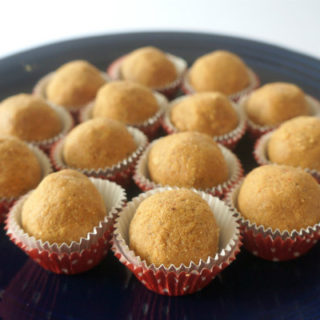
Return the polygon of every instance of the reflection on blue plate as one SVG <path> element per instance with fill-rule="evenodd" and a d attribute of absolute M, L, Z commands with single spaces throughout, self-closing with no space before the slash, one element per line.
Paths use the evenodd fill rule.
<path fill-rule="evenodd" d="M 1 224 L 0 229 L 0 318 L 7 319 L 187 319 L 320 319 L 320 281 L 318 277 L 320 266 L 320 244 L 316 245 L 308 254 L 294 261 L 278 263 L 268 262 L 252 256 L 243 249 L 234 263 L 226 269 L 205 289 L 195 294 L 182 297 L 170 297 L 158 295 L 147 290 L 110 252 L 102 263 L 87 273 L 73 276 L 56 275 L 46 271 L 32 261 L 18 248 L 8 240 Z M 262 83 L 279 80 L 293 82 L 300 86 L 310 95 L 320 98 L 320 61 L 276 47 L 236 38 L 194 33 L 138 33 L 96 37 L 64 42 L 39 48 L 0 60 L 0 74 L 6 75 L 0 78 L 0 100 L 8 96 L 23 91 L 28 93 L 39 78 L 68 60 L 80 58 L 89 60 L 103 70 L 117 57 L 139 46 L 153 45 L 183 57 L 190 63 L 200 55 L 218 48 L 232 51 L 240 55 L 261 77 Z M 256 165 L 251 155 L 252 142 L 246 137 L 235 150 L 240 157 L 247 171 Z M 135 187 L 128 192 L 132 196 L 138 192 Z"/>

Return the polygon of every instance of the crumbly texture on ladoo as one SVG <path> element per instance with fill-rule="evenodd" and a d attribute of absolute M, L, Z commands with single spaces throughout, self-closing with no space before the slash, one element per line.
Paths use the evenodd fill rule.
<path fill-rule="evenodd" d="M 171 111 L 171 120 L 174 126 L 180 131 L 195 131 L 207 134 L 211 136 L 216 136 L 225 134 L 230 132 L 236 128 L 238 124 L 238 116 L 231 103 L 225 95 L 218 92 L 208 92 L 204 93 L 199 93 L 189 96 L 174 106 Z"/>
<path fill-rule="evenodd" d="M 308 227 L 320 222 L 320 186 L 312 176 L 301 169 L 288 166 L 278 165 L 265 165 L 255 169 L 248 174 L 241 187 L 238 197 L 238 208 L 243 217 L 258 225 L 262 225 L 266 228 L 271 227 L 273 230 L 278 229 L 282 231 L 286 230 L 290 231 Z"/>
<path fill-rule="evenodd" d="M 41 179 L 42 175 L 41 167 L 37 158 L 25 143 L 13 137 L 0 135 L 0 197 L 4 197 L 8 198 L 13 197 L 17 197 L 24 194 L 37 186 Z"/>
<path fill-rule="evenodd" d="M 108 118 L 120 121 L 126 124 L 136 125 L 142 123 L 154 115 L 159 109 L 157 101 L 152 91 L 148 88 L 140 84 L 128 81 L 116 81 L 104 85 L 98 92 L 93 109 L 92 114 L 94 118 L 99 117 Z"/>
<path fill-rule="evenodd" d="M 252 93 L 247 100 L 245 107 L 246 112 L 250 120 L 259 125 L 276 125 L 295 117 L 302 115 L 308 115 L 309 113 L 308 105 L 303 91 L 298 86 L 288 83 L 277 82 L 273 83 L 270 83 L 263 86 Z"/>
<path fill-rule="evenodd" d="M 76 60 L 67 63 L 58 68 L 51 79 L 46 88 L 46 95 L 49 101 L 67 108 L 75 107 L 75 108 L 83 106 L 91 101 L 95 98 L 97 92 L 101 86 L 105 84 L 105 80 L 98 69 L 87 61 L 80 60 Z"/>
<path fill-rule="evenodd" d="M 83 123 L 79 125 L 70 132 L 65 139 L 63 149 L 63 158 L 66 164 L 71 167 L 83 169 L 97 169 L 111 167 L 129 156 L 135 151 L 137 147 L 132 135 L 129 132 L 124 124 L 115 120 L 104 118 L 96 118 Z"/>
<path fill-rule="evenodd" d="M 48 175 L 39 185 L 26 201 L 23 206 L 21 216 L 22 226 L 25 232 L 39 240 L 60 244 L 65 243 L 69 244 L 73 241 L 79 242 L 82 237 L 86 237 L 89 232 L 93 231 L 94 227 L 99 225 L 106 215 L 106 208 L 102 198 L 98 191 L 91 181 L 84 175 L 73 170 L 62 170 L 62 171 Z"/>
<path fill-rule="evenodd" d="M 152 147 L 149 153 L 148 160 L 148 169 L 151 180 L 162 185 L 185 187 L 193 187 L 199 189 L 211 188 L 224 182 L 228 179 L 228 169 L 226 161 L 217 143 L 208 135 L 196 132 L 183 132 L 164 137 L 158 140 Z"/>
<path fill-rule="evenodd" d="M 165 53 L 158 49 L 154 47 L 144 47 L 133 51 L 125 57 L 122 63 L 121 68 L 121 74 L 123 79 L 132 81 L 137 82 L 150 88 L 156 89 L 160 89 L 169 85 L 174 82 L 177 78 L 177 71 L 174 64 L 169 60 Z"/>
<path fill-rule="evenodd" d="M 131 222 L 129 231 L 130 247 L 134 252 L 149 264 L 162 265 L 168 267 L 172 264 L 178 268 L 181 264 L 188 266 L 192 260 L 197 265 L 201 259 L 206 261 L 209 256 L 214 257 L 218 250 L 219 244 L 219 230 L 213 214 L 207 202 L 191 190 L 183 189 L 156 193 L 143 201 L 139 206 Z"/>
<path fill-rule="evenodd" d="M 301 116 L 285 122 L 275 131 L 273 133 L 269 141 L 267 149 L 270 161 L 280 164 L 284 164 L 304 168 L 314 169 L 320 172 L 320 119 L 315 117 Z"/>
<path fill-rule="evenodd" d="M 12 96 L 4 100 L 0 105 L 0 134 L 15 136 L 22 140 L 29 141 L 38 141 L 50 139 L 60 133 L 62 129 L 62 124 L 58 115 L 42 98 L 29 94 L 17 94 L 19 95 Z"/>
<path fill-rule="evenodd" d="M 200 57 L 195 61 L 190 70 L 188 78 L 191 85 L 196 92 L 213 91 L 217 91 L 229 95 L 236 93 L 248 87 L 250 81 L 247 67 L 240 57 L 230 52 L 221 50 L 217 50 Z"/>

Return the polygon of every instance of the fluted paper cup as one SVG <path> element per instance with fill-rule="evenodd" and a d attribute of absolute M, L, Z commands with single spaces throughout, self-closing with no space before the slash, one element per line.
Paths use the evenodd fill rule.
<path fill-rule="evenodd" d="M 274 230 L 271 228 L 265 228 L 264 226 L 253 223 L 243 217 L 237 208 L 237 200 L 240 188 L 243 181 L 239 182 L 228 194 L 226 198 L 227 203 L 238 216 L 238 221 L 241 226 L 241 232 L 243 236 L 243 243 L 245 248 L 253 254 L 264 259 L 274 261 L 283 261 L 293 259 L 299 257 L 311 249 L 318 241 L 320 234 L 320 223 L 298 230 L 294 230 L 290 232 L 286 230 L 281 232 L 279 229 Z"/>
<path fill-rule="evenodd" d="M 101 195 L 107 209 L 107 214 L 103 220 L 90 232 L 84 237 L 69 244 L 65 243 L 61 244 L 45 242 L 27 234 L 23 229 L 21 222 L 21 214 L 24 203 L 30 195 L 32 191 L 28 194 L 20 199 L 11 209 L 6 220 L 6 224 L 7 234 L 11 240 L 35 261 L 41 265 L 42 267 L 55 273 L 72 274 L 83 272 L 90 269 L 99 263 L 108 252 L 109 243 L 113 229 L 113 222 L 118 213 L 125 203 L 126 197 L 125 191 L 118 185 L 110 181 L 93 178 L 89 178 L 93 183 Z"/>
<path fill-rule="evenodd" d="M 174 96 L 179 89 L 181 83 L 185 72 L 187 68 L 187 62 L 181 58 L 168 53 L 166 53 L 167 58 L 172 62 L 176 69 L 177 75 L 177 79 L 171 83 L 163 87 L 159 88 L 152 88 L 156 91 L 163 94 L 170 99 L 170 98 Z M 107 70 L 108 76 L 113 80 L 122 80 L 121 71 L 121 66 L 123 61 L 127 55 L 125 55 L 120 57 L 111 63 Z"/>
<path fill-rule="evenodd" d="M 170 265 L 168 268 L 163 265 L 157 267 L 153 264 L 149 264 L 138 256 L 129 248 L 129 226 L 137 208 L 142 201 L 153 194 L 167 190 L 172 190 L 172 188 L 160 188 L 141 194 L 135 198 L 120 212 L 115 224 L 112 249 L 119 261 L 132 271 L 135 275 L 148 289 L 161 294 L 172 296 L 190 294 L 200 290 L 209 284 L 213 278 L 231 263 L 235 259 L 237 254 L 240 250 L 241 242 L 241 238 L 238 224 L 235 217 L 225 203 L 217 198 L 206 193 L 193 190 L 201 196 L 209 205 L 215 217 L 220 231 L 219 242 L 219 249 L 215 256 L 210 256 L 205 260 L 201 260 L 197 263 L 191 261 L 189 265 L 182 264 L 179 266 Z"/>
<path fill-rule="evenodd" d="M 47 175 L 52 172 L 52 167 L 49 159 L 44 152 L 37 147 L 31 144 L 26 144 L 29 148 L 35 155 L 38 160 L 39 164 L 41 168 L 42 175 L 41 179 L 42 179 Z M 5 219 L 8 212 L 12 206 L 20 197 L 0 197 L 0 223 L 2 223 Z"/>
<path fill-rule="evenodd" d="M 211 188 L 208 188 L 202 191 L 209 193 L 222 199 L 224 196 L 232 187 L 235 184 L 242 178 L 243 174 L 243 169 L 240 161 L 234 153 L 233 153 L 227 148 L 221 145 L 218 145 L 226 161 L 228 169 L 228 180 L 223 183 L 218 185 Z M 148 169 L 148 157 L 152 146 L 158 141 L 156 140 L 150 144 L 144 152 L 136 164 L 133 179 L 137 185 L 141 190 L 146 191 L 162 187 L 169 187 L 158 184 L 151 180 Z"/>
<path fill-rule="evenodd" d="M 140 130 L 151 140 L 155 137 L 161 125 L 161 121 L 164 113 L 167 107 L 168 102 L 165 96 L 157 92 L 154 92 L 154 95 L 157 101 L 158 105 L 158 110 L 153 116 L 146 120 L 142 123 L 138 124 L 132 126 Z M 92 113 L 94 106 L 94 101 L 86 107 L 80 111 L 79 118 L 80 123 L 84 122 L 88 120 L 92 119 Z"/>
<path fill-rule="evenodd" d="M 242 110 L 232 101 L 232 105 L 237 114 L 238 119 L 238 123 L 237 127 L 230 132 L 222 135 L 213 136 L 214 141 L 219 143 L 230 149 L 234 149 L 237 144 L 244 135 L 246 131 L 246 117 Z M 189 96 L 184 96 L 176 99 L 171 102 L 166 110 L 162 121 L 162 125 L 165 131 L 169 134 L 176 133 L 180 131 L 174 125 L 171 120 L 171 112 L 173 107 L 188 97 Z"/>
<path fill-rule="evenodd" d="M 79 171 L 88 176 L 93 177 L 98 177 L 103 179 L 107 179 L 115 182 L 125 187 L 130 183 L 131 179 L 134 169 L 136 163 L 146 147 L 148 143 L 147 137 L 139 130 L 128 126 L 128 130 L 133 137 L 135 142 L 138 148 L 127 158 L 110 167 L 95 169 L 90 168 L 82 169 L 71 167 L 66 164 L 63 158 L 63 148 L 65 139 L 62 139 L 52 146 L 50 153 L 51 161 L 56 171 L 67 169 L 73 169 Z"/>
<path fill-rule="evenodd" d="M 246 96 L 260 86 L 260 80 L 258 76 L 252 69 L 248 68 L 247 68 L 249 79 L 249 85 L 241 91 L 228 95 L 229 99 L 234 101 L 236 102 L 240 100 L 241 98 Z M 188 76 L 189 78 L 189 72 L 190 71 L 186 72 L 182 82 L 181 88 L 183 92 L 187 95 L 193 94 L 197 92 L 196 91 L 192 86 L 189 81 Z"/>

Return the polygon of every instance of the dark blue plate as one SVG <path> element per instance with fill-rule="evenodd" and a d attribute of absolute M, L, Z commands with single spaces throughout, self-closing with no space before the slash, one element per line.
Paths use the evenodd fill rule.
<path fill-rule="evenodd" d="M 183 319 L 315 319 L 320 319 L 320 281 L 318 274 L 320 267 L 320 245 L 316 245 L 308 254 L 294 261 L 278 263 L 265 261 L 252 256 L 243 249 L 234 263 L 220 274 L 210 285 L 199 293 L 182 297 L 168 297 L 155 294 L 149 291 L 110 253 L 102 263 L 87 273 L 73 276 L 56 275 L 46 271 L 29 259 L 24 253 L 8 240 L 0 225 L 0 316 L 4 319 Z M 95 37 L 63 42 L 25 52 L 0 60 L 0 100 L 8 96 L 22 91 L 29 92 L 40 77 L 67 61 L 80 58 L 89 60 L 100 68 L 105 69 L 111 61 L 137 47 L 148 45 L 158 46 L 164 50 L 183 57 L 190 63 L 199 56 L 215 49 L 226 49 L 239 54 L 259 75 L 263 83 L 274 81 L 288 81 L 298 84 L 309 94 L 320 99 L 320 61 L 285 49 L 256 42 L 235 38 L 207 34 L 185 33 L 137 33 Z M 256 166 L 251 156 L 252 142 L 246 137 L 236 150 L 247 171 Z M 138 190 L 132 188 L 129 194 L 134 195 Z"/>

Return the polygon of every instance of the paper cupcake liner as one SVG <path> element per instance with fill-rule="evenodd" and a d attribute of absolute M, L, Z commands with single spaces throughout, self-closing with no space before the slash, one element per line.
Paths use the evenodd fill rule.
<path fill-rule="evenodd" d="M 266 229 L 264 226 L 253 223 L 241 216 L 237 208 L 237 199 L 240 187 L 243 181 L 240 181 L 228 194 L 226 197 L 226 202 L 238 216 L 238 221 L 241 226 L 241 231 L 243 238 L 244 247 L 254 255 L 267 260 L 276 261 L 283 261 L 296 258 L 302 255 L 311 249 L 317 242 L 320 236 L 320 223 L 317 224 L 304 229 L 289 231 L 272 230 L 270 227 Z"/>
<path fill-rule="evenodd" d="M 181 58 L 168 53 L 165 54 L 174 65 L 178 74 L 178 78 L 173 82 L 161 88 L 153 88 L 153 90 L 157 91 L 165 96 L 170 99 L 177 93 L 181 84 L 185 72 L 187 68 L 187 62 Z M 121 71 L 121 65 L 124 59 L 128 55 L 124 55 L 115 60 L 111 63 L 107 69 L 107 73 L 109 77 L 113 80 L 122 80 Z"/>
<path fill-rule="evenodd" d="M 211 194 L 220 198 L 223 198 L 224 196 L 232 187 L 235 184 L 242 178 L 243 174 L 243 169 L 240 161 L 235 154 L 225 147 L 221 145 L 218 145 L 227 163 L 228 170 L 229 176 L 227 181 L 214 187 L 206 189 L 201 191 Z M 148 171 L 148 156 L 150 151 L 152 147 L 158 140 L 154 140 L 146 149 L 136 164 L 133 179 L 136 184 L 141 190 L 146 191 L 158 188 L 165 187 L 170 187 L 155 183 L 151 180 Z"/>
<path fill-rule="evenodd" d="M 42 267 L 55 273 L 72 274 L 83 272 L 89 270 L 100 262 L 103 257 L 107 254 L 109 242 L 113 229 L 113 223 L 115 218 L 125 203 L 126 199 L 125 191 L 119 186 L 112 182 L 100 179 L 90 178 L 93 183 L 101 195 L 107 208 L 108 213 L 104 220 L 100 221 L 98 225 L 94 227 L 92 231 L 87 234 L 85 238 L 81 238 L 78 242 L 74 241 L 69 245 L 65 243 L 61 244 L 45 242 L 38 240 L 24 232 L 21 223 L 21 213 L 23 205 L 26 200 L 30 195 L 32 191 L 20 199 L 16 203 L 11 209 L 6 220 L 6 226 L 7 234 L 11 240 L 35 261 L 41 265 Z"/>
<path fill-rule="evenodd" d="M 88 176 L 111 180 L 125 187 L 130 183 L 134 168 L 137 161 L 143 152 L 146 147 L 148 143 L 147 137 L 139 130 L 128 126 L 128 130 L 133 137 L 136 144 L 137 148 L 129 157 L 119 162 L 111 167 L 109 167 L 98 169 L 89 169 L 91 168 L 83 169 L 75 168 L 67 165 L 64 161 L 63 156 L 63 149 L 65 138 L 62 139 L 52 146 L 50 153 L 50 158 L 54 168 L 57 171 L 59 171 L 67 168 L 76 170 Z"/>
<path fill-rule="evenodd" d="M 154 92 L 154 95 L 157 101 L 159 110 L 151 117 L 142 123 L 135 125 L 130 125 L 136 128 L 143 132 L 151 141 L 155 137 L 161 125 L 162 118 L 165 110 L 166 110 L 168 102 L 165 96 L 157 92 Z M 94 105 L 94 101 L 86 107 L 80 111 L 79 118 L 80 123 L 87 121 L 92 119 L 92 112 Z"/>
<path fill-rule="evenodd" d="M 238 92 L 232 94 L 227 96 L 229 99 L 235 102 L 239 101 L 242 97 L 244 97 L 248 95 L 253 91 L 260 86 L 260 80 L 258 76 L 252 69 L 248 68 L 247 68 L 249 79 L 249 86 L 244 89 Z M 183 92 L 187 95 L 193 94 L 197 92 L 193 89 L 193 88 L 188 79 L 189 73 L 190 72 L 186 72 L 182 82 L 181 88 Z"/>
<path fill-rule="evenodd" d="M 269 125 L 265 126 L 259 125 L 250 120 L 248 116 L 247 117 L 248 131 L 251 137 L 255 140 L 262 136 L 262 135 L 271 131 L 278 127 L 280 124 L 272 126 Z M 318 117 L 320 117 L 320 101 L 306 94 L 305 98 L 308 104 L 309 110 L 310 115 Z M 245 114 L 246 114 L 245 107 L 245 105 L 249 97 L 250 96 L 245 96 L 240 99 L 239 104 L 240 107 L 244 113 Z"/>
<path fill-rule="evenodd" d="M 230 132 L 225 134 L 213 137 L 214 141 L 219 143 L 230 149 L 234 149 L 237 144 L 244 135 L 246 131 L 246 117 L 242 110 L 234 103 L 232 101 L 232 105 L 237 114 L 238 118 L 238 124 L 236 128 Z M 189 96 L 182 96 L 172 101 L 167 108 L 162 121 L 162 126 L 166 133 L 170 134 L 180 132 L 174 125 L 171 121 L 171 111 L 174 106 L 182 101 Z"/>
<path fill-rule="evenodd" d="M 52 78 L 55 73 L 55 71 L 49 73 L 43 77 L 38 81 L 33 89 L 33 94 L 42 98 L 49 102 L 51 102 L 47 100 L 46 92 L 46 88 L 49 82 Z M 85 108 L 88 104 L 86 104 L 82 106 L 73 107 L 69 107 L 59 106 L 61 107 L 68 111 L 72 116 L 76 125 L 79 121 L 79 114 L 81 109 Z M 105 80 L 107 82 L 111 81 L 109 77 L 105 72 L 101 72 L 101 75 Z"/>
<path fill-rule="evenodd" d="M 199 290 L 209 284 L 212 279 L 232 262 L 240 250 L 241 242 L 241 238 L 238 224 L 235 217 L 224 202 L 208 194 L 194 190 L 197 193 L 208 203 L 213 212 L 220 230 L 219 247 L 219 252 L 213 257 L 209 257 L 206 261 L 200 260 L 198 264 L 192 262 L 187 266 L 181 264 L 178 268 L 171 264 L 169 268 L 162 265 L 158 268 L 153 264 L 149 265 L 132 251 L 128 245 L 128 236 L 129 226 L 132 219 L 139 204 L 145 199 L 155 193 L 179 188 L 161 188 L 141 194 L 135 198 L 120 212 L 119 216 L 116 220 L 113 238 L 112 250 L 119 261 L 131 270 L 135 275 L 148 289 L 161 294 L 173 296 L 190 294 Z"/>
<path fill-rule="evenodd" d="M 43 151 L 37 147 L 33 145 L 26 143 L 26 144 L 29 148 L 35 155 L 39 162 L 41 168 L 42 174 L 42 178 L 45 178 L 44 177 L 52 172 L 52 167 L 49 159 Z M 4 197 L 0 197 L 0 223 L 4 222 L 5 219 L 8 212 L 12 206 L 20 197 L 10 197 L 8 198 Z"/>
<path fill-rule="evenodd" d="M 274 163 L 270 161 L 268 157 L 267 147 L 272 134 L 273 134 L 273 131 L 270 132 L 265 134 L 260 137 L 256 142 L 254 148 L 253 154 L 256 161 L 259 165 L 262 165 L 270 164 Z M 320 183 L 320 172 L 314 169 L 304 168 L 299 167 L 309 173 Z"/>
<path fill-rule="evenodd" d="M 74 125 L 74 121 L 69 112 L 62 107 L 58 106 L 56 106 L 50 103 L 51 108 L 57 113 L 59 117 L 62 124 L 62 129 L 59 134 L 49 139 L 38 141 L 29 141 L 27 142 L 38 147 L 44 151 L 44 152 L 49 153 L 50 149 L 52 145 L 63 137 L 72 129 Z"/>

